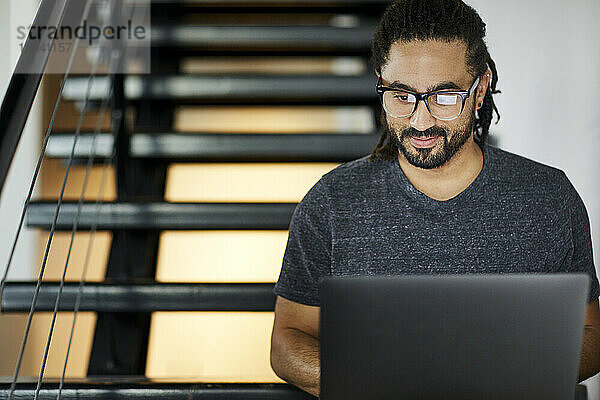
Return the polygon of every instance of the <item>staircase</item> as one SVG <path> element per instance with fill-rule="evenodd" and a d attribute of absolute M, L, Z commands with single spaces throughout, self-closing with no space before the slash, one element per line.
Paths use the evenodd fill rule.
<path fill-rule="evenodd" d="M 80 132 L 53 130 L 44 157 L 84 166 L 92 149 L 94 164 L 111 163 L 116 172 L 116 201 L 107 203 L 63 201 L 55 222 L 56 199 L 28 203 L 26 227 L 69 232 L 76 223 L 78 231 L 110 231 L 113 238 L 104 282 L 66 283 L 43 281 L 36 302 L 36 312 L 52 312 L 60 290 L 59 311 L 94 311 L 98 316 L 86 380 L 67 380 L 60 391 L 61 398 L 115 398 L 134 397 L 170 399 L 185 398 L 218 399 L 307 399 L 313 397 L 287 384 L 211 383 L 148 380 L 144 376 L 152 311 L 273 311 L 274 304 L 273 283 L 162 283 L 155 280 L 160 232 L 169 230 L 287 230 L 296 203 L 186 203 L 165 201 L 166 171 L 170 163 L 343 162 L 369 154 L 379 138 L 375 131 L 359 133 L 329 132 L 180 132 L 176 126 L 176 114 L 179 107 L 276 106 L 296 107 L 315 106 L 369 106 L 375 121 L 379 111 L 374 77 L 368 66 L 370 41 L 379 15 L 387 4 L 387 0 L 152 0 L 152 75 L 103 75 L 95 78 L 91 90 L 87 91 L 88 77 L 72 75 L 65 82 L 61 101 L 80 106 L 87 101 L 96 112 L 109 97 L 112 113 L 111 130 Z M 351 58 L 368 67 L 358 72 L 343 66 L 309 73 L 302 70 L 283 73 L 267 65 L 274 57 L 285 60 L 317 60 L 324 57 Z M 29 312 L 35 291 L 36 282 L 7 282 L 2 297 L 2 313 Z M 228 61 L 249 58 L 268 68 L 258 72 L 228 70 Z M 12 396 L 16 398 L 34 398 L 37 383 L 20 379 Z M 224 65 L 223 72 L 197 70 L 185 63 L 191 59 L 210 58 L 215 65 Z M 60 388 L 58 380 L 44 379 L 37 398 L 56 398 Z M 0 399 L 9 398 L 10 379 L 0 384 Z M 132 122 L 123 117 L 128 113 L 135 115 Z"/>

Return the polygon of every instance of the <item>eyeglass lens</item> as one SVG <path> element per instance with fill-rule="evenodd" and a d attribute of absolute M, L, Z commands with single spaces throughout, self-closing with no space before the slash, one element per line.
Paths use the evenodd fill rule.
<path fill-rule="evenodd" d="M 429 96 L 428 101 L 431 113 L 434 117 L 442 119 L 449 119 L 457 117 L 461 113 L 463 99 L 459 94 L 447 93 L 440 93 Z M 406 117 L 410 115 L 415 108 L 416 98 L 413 94 L 401 91 L 386 91 L 383 96 L 383 104 L 385 109 L 388 114 L 394 117 Z"/>

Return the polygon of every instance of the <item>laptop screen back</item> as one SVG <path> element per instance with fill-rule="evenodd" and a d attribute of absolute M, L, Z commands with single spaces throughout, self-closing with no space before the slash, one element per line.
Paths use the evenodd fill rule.
<path fill-rule="evenodd" d="M 573 398 L 577 379 L 590 277 L 584 274 L 478 274 L 474 275 L 327 277 L 321 283 L 320 345 L 321 349 L 321 400 L 385 400 L 469 399 L 504 400 L 530 399 L 561 400 Z"/>

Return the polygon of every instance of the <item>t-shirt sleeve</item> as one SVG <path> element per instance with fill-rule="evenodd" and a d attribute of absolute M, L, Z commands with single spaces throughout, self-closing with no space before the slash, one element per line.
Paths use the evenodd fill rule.
<path fill-rule="evenodd" d="M 284 255 L 280 274 L 274 288 L 274 293 L 289 300 L 307 305 L 316 306 L 320 305 L 319 287 L 320 279 L 324 276 L 329 275 L 331 270 L 331 233 L 329 200 L 322 179 L 313 186 L 296 207 L 291 219 L 287 244 Z"/>
<path fill-rule="evenodd" d="M 589 302 L 596 300 L 600 294 L 599 283 L 594 263 L 589 219 L 587 211 L 581 198 L 565 174 L 567 185 L 567 197 L 570 216 L 570 225 L 573 244 L 573 254 L 568 272 L 580 272 L 587 273 L 590 278 Z"/>

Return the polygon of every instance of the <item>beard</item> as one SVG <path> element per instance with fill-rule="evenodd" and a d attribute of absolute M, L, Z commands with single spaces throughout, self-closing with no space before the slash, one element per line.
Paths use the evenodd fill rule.
<path fill-rule="evenodd" d="M 424 169 L 433 169 L 441 167 L 449 161 L 464 145 L 472 134 L 475 121 L 475 114 L 473 109 L 467 124 L 450 131 L 446 128 L 435 126 L 423 131 L 419 131 L 414 128 L 410 127 L 403 130 L 398 134 L 395 130 L 391 128 L 386 119 L 384 128 L 387 132 L 389 137 L 411 165 Z M 440 136 L 435 146 L 430 148 L 416 148 L 410 144 L 410 138 L 431 137 L 434 136 Z M 442 144 L 440 147 L 440 140 Z"/>

